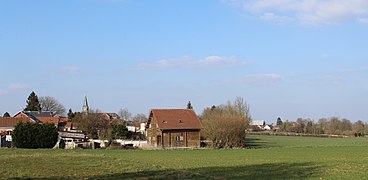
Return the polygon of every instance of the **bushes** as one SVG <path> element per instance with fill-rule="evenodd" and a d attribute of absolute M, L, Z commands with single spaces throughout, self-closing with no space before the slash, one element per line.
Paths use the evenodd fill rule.
<path fill-rule="evenodd" d="M 213 147 L 222 148 L 232 148 L 243 147 L 245 144 L 245 131 L 248 126 L 251 119 L 249 111 L 249 106 L 242 98 L 238 97 L 234 102 L 229 102 L 225 105 L 221 105 L 217 107 L 208 108 L 204 110 L 201 116 L 201 121 L 203 128 L 203 134 L 207 140 L 211 141 Z"/>
<path fill-rule="evenodd" d="M 31 122 L 23 123 L 21 122 L 16 125 L 12 135 L 13 143 L 15 147 L 20 148 L 52 148 L 56 144 L 58 137 L 58 131 L 57 127 L 53 124 L 45 123 L 46 124 L 41 124 L 29 123 Z"/>

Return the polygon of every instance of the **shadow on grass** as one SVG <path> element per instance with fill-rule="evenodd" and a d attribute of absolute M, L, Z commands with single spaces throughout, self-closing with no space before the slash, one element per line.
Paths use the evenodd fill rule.
<path fill-rule="evenodd" d="M 101 176 L 97 176 L 89 177 L 89 179 L 292 179 L 319 178 L 319 171 L 321 167 L 310 163 L 282 163 L 280 164 L 270 164 L 248 165 L 244 166 L 224 167 L 208 167 L 189 169 L 185 169 L 179 170 L 175 169 L 161 170 L 156 171 L 154 170 L 143 171 L 131 173 L 124 173 L 110 174 Z"/>
<path fill-rule="evenodd" d="M 268 142 L 265 141 L 255 137 L 247 136 L 245 140 L 245 148 L 250 149 L 261 148 L 276 147 L 276 145 L 274 143 Z"/>

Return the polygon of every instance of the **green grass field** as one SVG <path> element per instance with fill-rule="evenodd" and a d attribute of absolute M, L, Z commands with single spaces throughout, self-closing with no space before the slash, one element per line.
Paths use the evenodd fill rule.
<path fill-rule="evenodd" d="M 321 179 L 368 179 L 368 139 L 358 139 L 350 138 L 344 139 L 336 138 L 292 137 L 268 136 L 247 136 L 248 148 L 235 150 L 154 150 L 150 151 L 136 150 L 38 150 L 16 149 L 0 149 L 0 179 L 17 178 L 23 178 L 42 179 L 46 178 L 57 179 L 84 179 L 88 178 L 95 179 Z"/>

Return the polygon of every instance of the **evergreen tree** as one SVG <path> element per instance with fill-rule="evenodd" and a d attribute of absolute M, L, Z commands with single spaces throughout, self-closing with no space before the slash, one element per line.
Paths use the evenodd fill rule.
<path fill-rule="evenodd" d="M 40 103 L 39 102 L 38 97 L 33 90 L 32 92 L 29 96 L 27 102 L 26 100 L 27 104 L 27 105 L 25 109 L 23 110 L 26 111 L 40 111 L 41 109 Z"/>
<path fill-rule="evenodd" d="M 7 112 L 5 112 L 3 116 L 4 117 L 11 117 L 9 113 Z"/>
<path fill-rule="evenodd" d="M 126 126 L 122 124 L 114 124 L 116 125 L 112 125 L 112 135 L 114 139 L 118 139 L 122 138 L 127 139 L 129 134 L 129 132 Z"/>
<path fill-rule="evenodd" d="M 71 120 L 75 118 L 75 112 L 74 114 L 71 108 L 70 108 L 67 115 L 68 115 L 68 120 Z"/>
<path fill-rule="evenodd" d="M 280 117 L 278 117 L 277 120 L 276 125 L 281 126 L 283 123 Z"/>
<path fill-rule="evenodd" d="M 187 109 L 193 109 L 193 107 L 190 101 L 189 101 L 187 105 Z"/>
<path fill-rule="evenodd" d="M 15 127 L 12 136 L 14 146 L 18 148 L 50 148 L 54 147 L 58 139 L 58 128 L 52 123 L 48 123 L 42 124 L 26 122 L 27 123 L 19 122 Z"/>

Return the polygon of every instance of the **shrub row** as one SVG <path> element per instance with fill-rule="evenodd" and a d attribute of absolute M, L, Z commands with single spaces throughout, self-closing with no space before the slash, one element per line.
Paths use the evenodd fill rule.
<path fill-rule="evenodd" d="M 13 145 L 18 148 L 30 148 L 34 149 L 39 148 L 50 148 L 54 147 L 57 141 L 58 137 L 58 131 L 57 127 L 53 124 L 46 123 L 44 124 L 32 123 L 28 122 L 24 123 L 21 122 L 16 125 L 14 130 L 12 134 L 12 137 Z"/>

